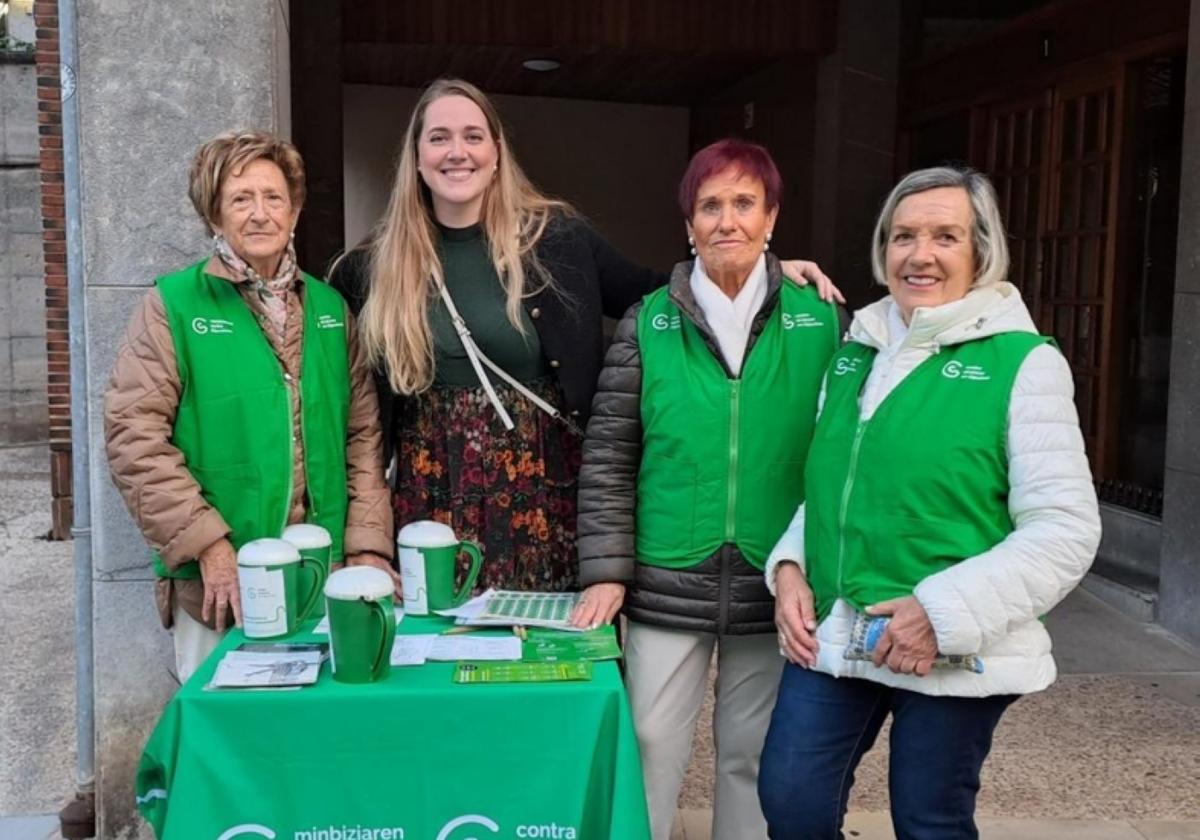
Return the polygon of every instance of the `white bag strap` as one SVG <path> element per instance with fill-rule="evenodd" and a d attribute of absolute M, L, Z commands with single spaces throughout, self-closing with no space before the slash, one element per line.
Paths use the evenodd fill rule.
<path fill-rule="evenodd" d="M 508 431 L 514 429 L 514 423 L 499 398 L 483 366 L 485 365 L 506 382 L 551 417 L 564 423 L 577 435 L 583 436 L 582 430 L 553 406 L 539 397 L 505 371 L 485 354 L 475 341 L 468 327 L 458 311 L 444 283 L 438 283 L 438 289 L 448 312 L 478 379 L 505 426 Z"/>

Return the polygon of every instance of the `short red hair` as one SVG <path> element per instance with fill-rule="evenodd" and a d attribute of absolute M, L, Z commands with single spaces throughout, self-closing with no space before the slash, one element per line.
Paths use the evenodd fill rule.
<path fill-rule="evenodd" d="M 767 211 L 773 210 L 779 206 L 782 183 L 778 168 L 766 148 L 758 144 L 736 138 L 726 138 L 706 146 L 693 156 L 680 182 L 678 195 L 679 205 L 685 219 L 691 219 L 694 211 L 696 199 L 702 184 L 708 179 L 731 167 L 742 175 L 759 180 L 763 184 Z"/>

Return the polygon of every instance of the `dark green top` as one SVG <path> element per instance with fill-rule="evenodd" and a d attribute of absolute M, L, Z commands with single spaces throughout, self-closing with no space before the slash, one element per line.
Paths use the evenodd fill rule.
<path fill-rule="evenodd" d="M 440 236 L 439 249 L 446 284 L 455 305 L 482 351 L 511 376 L 524 384 L 550 374 L 537 332 L 525 309 L 521 308 L 521 319 L 527 333 L 523 337 L 509 322 L 505 312 L 505 291 L 491 261 L 481 225 L 458 229 L 437 225 Z M 476 387 L 479 381 L 439 294 L 431 306 L 430 320 L 435 352 L 435 385 Z M 494 384 L 500 384 L 499 376 L 488 372 Z"/>

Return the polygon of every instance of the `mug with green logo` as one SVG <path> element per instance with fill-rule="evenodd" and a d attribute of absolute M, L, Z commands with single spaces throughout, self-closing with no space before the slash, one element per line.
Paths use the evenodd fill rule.
<path fill-rule="evenodd" d="M 405 612 L 415 615 L 427 615 L 430 611 L 447 609 L 461 605 L 471 593 L 482 564 L 482 556 L 479 546 L 469 541 L 460 541 L 448 525 L 424 519 L 407 525 L 398 534 L 397 541 L 402 581 Z M 454 587 L 457 558 L 460 552 L 465 552 L 471 557 L 471 565 L 459 588 Z"/>
<path fill-rule="evenodd" d="M 264 538 L 247 542 L 237 552 L 238 575 L 244 633 L 249 639 L 271 638 L 293 634 L 312 612 L 320 596 L 327 573 L 318 561 L 302 557 L 295 546 L 281 539 Z"/>
<path fill-rule="evenodd" d="M 322 565 L 326 579 L 330 573 L 332 540 L 328 531 L 321 526 L 309 523 L 301 523 L 287 526 L 280 537 L 297 548 L 301 557 L 308 558 Z M 318 598 L 310 617 L 319 618 L 325 615 L 325 604 L 323 598 Z"/>
<path fill-rule="evenodd" d="M 367 566 L 342 568 L 329 576 L 325 586 L 326 605 L 329 619 L 331 666 L 334 680 L 347 683 L 368 683 L 386 678 L 390 672 L 390 657 L 396 630 L 392 578 L 380 569 Z"/>

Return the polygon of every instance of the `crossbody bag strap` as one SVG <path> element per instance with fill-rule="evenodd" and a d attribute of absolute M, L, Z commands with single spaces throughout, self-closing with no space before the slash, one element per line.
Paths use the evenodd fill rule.
<path fill-rule="evenodd" d="M 469 328 L 459 313 L 444 283 L 438 283 L 438 289 L 452 322 L 479 381 L 508 431 L 514 428 L 513 421 L 500 400 L 489 377 L 484 369 L 484 365 L 552 418 L 562 422 L 577 435 L 583 436 L 582 430 L 553 406 L 538 396 L 508 373 L 486 355 L 474 340 Z"/>

